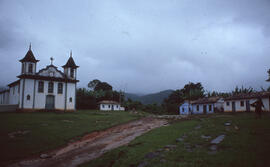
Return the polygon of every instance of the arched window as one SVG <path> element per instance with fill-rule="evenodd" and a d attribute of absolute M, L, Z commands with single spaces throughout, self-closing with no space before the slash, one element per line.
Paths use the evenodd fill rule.
<path fill-rule="evenodd" d="M 28 69 L 28 71 L 29 73 L 33 73 L 33 64 L 29 64 Z"/>
<path fill-rule="evenodd" d="M 58 94 L 62 94 L 63 92 L 63 83 L 58 83 Z"/>
<path fill-rule="evenodd" d="M 53 93 L 54 85 L 54 83 L 53 82 L 49 82 L 48 85 L 48 93 Z"/>
<path fill-rule="evenodd" d="M 70 97 L 69 100 L 69 102 L 72 102 L 72 97 Z"/>
<path fill-rule="evenodd" d="M 73 79 L 74 77 L 74 69 L 71 69 L 70 77 L 71 76 Z"/>
<path fill-rule="evenodd" d="M 27 98 L 27 100 L 30 100 L 30 95 L 28 93 Z"/>

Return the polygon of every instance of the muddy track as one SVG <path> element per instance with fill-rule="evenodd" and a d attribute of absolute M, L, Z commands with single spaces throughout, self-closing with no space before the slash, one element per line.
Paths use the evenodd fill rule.
<path fill-rule="evenodd" d="M 15 164 L 11 165 L 11 167 L 51 167 L 55 166 L 62 167 L 74 167 L 86 162 L 94 159 L 100 156 L 106 152 L 120 146 L 125 145 L 137 137 L 155 128 L 157 128 L 167 124 L 167 121 L 163 119 L 157 119 L 147 117 L 149 118 L 144 118 L 124 124 L 120 125 L 107 129 L 103 131 L 95 132 L 89 134 L 85 136 L 81 139 L 77 141 L 70 143 L 66 146 L 50 152 L 46 154 L 51 158 L 42 159 L 40 158 L 24 160 Z"/>

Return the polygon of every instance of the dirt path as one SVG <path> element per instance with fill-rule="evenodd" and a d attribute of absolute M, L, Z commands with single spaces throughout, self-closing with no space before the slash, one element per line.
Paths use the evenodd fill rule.
<path fill-rule="evenodd" d="M 25 160 L 10 166 L 14 167 L 51 167 L 55 166 L 62 167 L 74 167 L 78 165 L 96 158 L 108 151 L 123 145 L 127 144 L 138 136 L 139 136 L 155 128 L 160 127 L 168 123 L 167 121 L 162 119 L 148 118 L 142 118 L 142 119 L 130 122 L 126 124 L 116 126 L 103 131 L 90 133 L 82 138 L 81 140 L 71 143 L 64 147 L 45 154 L 50 156 L 50 158 L 44 159 L 38 158 Z"/>

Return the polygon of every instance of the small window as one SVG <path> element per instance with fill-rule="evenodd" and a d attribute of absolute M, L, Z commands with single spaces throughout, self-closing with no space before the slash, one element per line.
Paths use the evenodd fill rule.
<path fill-rule="evenodd" d="M 48 93 L 53 93 L 54 85 L 54 83 L 53 82 L 49 82 L 48 87 Z"/>
<path fill-rule="evenodd" d="M 69 100 L 69 102 L 72 102 L 72 97 L 70 97 Z"/>
<path fill-rule="evenodd" d="M 25 73 L 25 66 L 23 62 L 22 65 L 22 73 Z"/>
<path fill-rule="evenodd" d="M 27 100 L 30 100 L 30 95 L 27 95 Z"/>
<path fill-rule="evenodd" d="M 229 106 L 230 104 L 230 102 L 226 102 L 226 105 Z"/>
<path fill-rule="evenodd" d="M 103 106 L 102 104 L 102 108 L 105 108 L 104 104 Z"/>
<path fill-rule="evenodd" d="M 196 106 L 197 111 L 199 111 L 199 105 Z"/>
<path fill-rule="evenodd" d="M 44 91 L 44 82 L 43 81 L 39 81 L 38 84 L 38 91 L 39 93 L 43 93 Z"/>
<path fill-rule="evenodd" d="M 240 106 L 243 107 L 244 105 L 244 101 L 240 101 Z"/>
<path fill-rule="evenodd" d="M 109 108 L 112 106 L 108 105 L 108 109 Z"/>
<path fill-rule="evenodd" d="M 29 64 L 28 71 L 29 73 L 33 73 L 33 64 Z"/>
<path fill-rule="evenodd" d="M 212 111 L 212 105 L 209 105 L 209 111 Z"/>
<path fill-rule="evenodd" d="M 63 83 L 58 83 L 58 94 L 62 94 L 63 92 Z"/>

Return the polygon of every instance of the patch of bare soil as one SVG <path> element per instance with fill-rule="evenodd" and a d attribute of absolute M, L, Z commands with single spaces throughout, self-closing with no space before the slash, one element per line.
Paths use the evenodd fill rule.
<path fill-rule="evenodd" d="M 137 137 L 155 128 L 157 128 L 167 124 L 166 120 L 147 117 L 121 125 L 116 126 L 103 131 L 95 132 L 89 134 L 85 136 L 81 139 L 77 141 L 70 143 L 66 146 L 42 155 L 39 158 L 24 160 L 10 166 L 14 167 L 46 167 L 50 166 L 67 167 L 74 167 L 86 162 L 94 159 L 100 156 L 106 152 L 120 146 L 125 145 Z"/>

